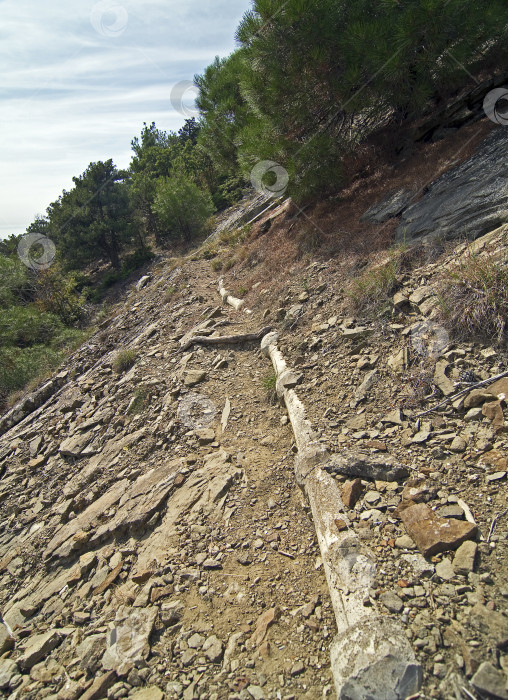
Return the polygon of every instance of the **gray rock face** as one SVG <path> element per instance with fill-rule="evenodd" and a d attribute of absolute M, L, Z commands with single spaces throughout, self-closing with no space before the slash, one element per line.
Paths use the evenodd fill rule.
<path fill-rule="evenodd" d="M 508 221 L 508 175 L 505 165 L 505 155 L 508 144 L 508 130 L 500 127 L 494 130 L 481 145 L 473 156 L 460 165 L 453 168 L 435 181 L 421 200 L 406 209 L 403 213 L 401 222 L 396 232 L 397 240 L 410 240 L 426 236 L 439 236 L 448 239 L 464 236 L 474 239 L 491 231 Z"/>
<path fill-rule="evenodd" d="M 383 223 L 400 215 L 403 210 L 409 205 L 415 193 L 408 190 L 400 189 L 387 195 L 382 201 L 375 204 L 366 211 L 361 218 L 362 221 L 377 224 Z"/>

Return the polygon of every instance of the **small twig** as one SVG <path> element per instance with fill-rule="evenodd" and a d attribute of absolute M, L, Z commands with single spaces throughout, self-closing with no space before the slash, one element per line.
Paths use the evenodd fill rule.
<path fill-rule="evenodd" d="M 477 700 L 476 696 L 475 696 L 466 689 L 467 688 L 462 687 L 461 689 L 462 691 L 469 700 Z"/>
<path fill-rule="evenodd" d="M 497 514 L 492 521 L 487 539 L 487 543 L 489 543 L 492 535 L 496 526 L 498 520 L 502 517 L 508 514 L 508 508 L 503 511 Z"/>
<path fill-rule="evenodd" d="M 286 552 L 282 550 L 275 550 L 277 553 L 289 558 L 293 560 L 295 559 L 295 556 L 293 554 Z"/>
<path fill-rule="evenodd" d="M 432 582 L 430 582 L 429 593 L 429 597 L 431 605 L 431 607 L 434 611 L 436 608 L 435 600 L 434 598 L 433 591 L 433 587 Z"/>
<path fill-rule="evenodd" d="M 445 400 L 433 407 L 415 416 L 417 418 L 423 416 L 427 414 L 435 411 L 439 408 L 446 405 L 455 399 L 472 390 L 472 389 L 487 385 L 488 384 L 504 377 L 508 375 L 508 370 L 495 376 L 479 382 L 472 384 L 466 388 L 455 394 L 446 398 Z"/>

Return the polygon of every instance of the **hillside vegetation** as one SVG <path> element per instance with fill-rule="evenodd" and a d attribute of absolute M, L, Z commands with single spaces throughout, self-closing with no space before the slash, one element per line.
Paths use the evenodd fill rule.
<path fill-rule="evenodd" d="M 56 257 L 50 268 L 32 269 L 20 263 L 17 252 L 20 236 L 0 242 L 1 297 L 0 328 L 0 403 L 39 374 L 58 365 L 63 350 L 81 337 L 79 329 L 86 324 L 93 304 L 100 303 L 109 287 L 152 258 L 151 247 L 190 245 L 211 229 L 210 216 L 239 200 L 251 182 L 277 196 L 287 193 L 299 207 L 340 190 L 360 168 L 351 159 L 366 143 L 386 145 L 393 154 L 407 141 L 410 127 L 425 116 L 432 115 L 460 93 L 473 75 L 480 79 L 493 74 L 508 58 L 508 7 L 503 0 L 407 0 L 353 0 L 255 0 L 236 31 L 238 49 L 226 58 L 218 58 L 197 77 L 199 118 L 188 118 L 178 133 L 167 133 L 148 123 L 132 141 L 132 159 L 128 170 L 119 170 L 111 159 L 91 164 L 27 229 L 27 233 L 49 238 L 56 245 Z"/>

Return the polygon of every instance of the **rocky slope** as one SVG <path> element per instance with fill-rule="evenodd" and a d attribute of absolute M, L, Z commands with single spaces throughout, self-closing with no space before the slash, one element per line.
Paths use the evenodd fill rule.
<path fill-rule="evenodd" d="M 425 673 L 420 698 L 508 698 L 506 675 L 508 671 L 506 456 L 508 442 L 504 412 L 508 376 L 477 389 L 471 384 L 505 372 L 507 356 L 502 349 L 471 342 L 453 343 L 438 321 L 438 277 L 472 250 L 463 242 L 431 263 L 423 263 L 402 277 L 389 316 L 369 321 L 348 311 L 341 266 L 334 259 L 288 269 L 283 295 L 271 279 L 246 290 L 251 313 L 220 304 L 216 274 L 198 254 L 177 262 L 160 260 L 111 311 L 111 316 L 44 389 L 2 419 L 0 445 L 0 692 L 11 698 L 112 698 L 213 700 L 334 697 L 329 651 L 337 627 L 311 514 L 294 476 L 295 439 L 285 409 L 273 397 L 274 376 L 256 341 L 231 344 L 192 343 L 192 338 L 244 334 L 270 325 L 278 330 L 281 350 L 296 373 L 295 384 L 320 441 L 338 457 L 329 465 L 343 497 L 335 522 L 338 533 L 347 527 L 376 556 L 375 584 L 365 591 L 362 604 L 399 623 Z M 507 225 L 476 240 L 474 255 L 506 261 Z M 435 411 L 420 415 L 463 389 L 468 390 Z M 127 349 L 131 366 L 119 367 L 118 355 Z M 242 285 L 241 271 L 225 284 Z"/>

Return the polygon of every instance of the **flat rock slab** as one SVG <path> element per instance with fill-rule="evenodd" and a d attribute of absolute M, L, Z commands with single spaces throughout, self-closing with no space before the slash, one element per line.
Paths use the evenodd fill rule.
<path fill-rule="evenodd" d="M 199 370 L 189 370 L 186 374 L 184 380 L 184 385 L 191 387 L 205 380 L 207 375 L 205 371 Z"/>
<path fill-rule="evenodd" d="M 478 691 L 486 694 L 490 697 L 502 700 L 508 700 L 508 690 L 506 686 L 506 680 L 504 675 L 488 662 L 484 662 L 479 667 L 477 671 L 471 680 L 473 687 Z"/>
<path fill-rule="evenodd" d="M 60 642 L 62 638 L 57 630 L 50 630 L 43 634 L 34 636 L 29 638 L 24 651 L 17 661 L 18 665 L 23 669 L 30 669 L 36 664 L 46 657 Z"/>
<path fill-rule="evenodd" d="M 164 694 L 157 686 L 151 686 L 137 691 L 131 696 L 131 700 L 163 700 Z"/>
<path fill-rule="evenodd" d="M 341 328 L 342 335 L 345 339 L 354 340 L 368 336 L 373 334 L 374 330 L 366 327 L 357 327 L 355 328 Z"/>
<path fill-rule="evenodd" d="M 6 689 L 9 685 L 12 678 L 19 673 L 18 667 L 15 661 L 5 658 L 7 659 L 0 659 L 0 689 Z"/>
<path fill-rule="evenodd" d="M 379 598 L 381 603 L 387 608 L 389 612 L 396 614 L 400 613 L 404 607 L 403 603 L 399 596 L 393 591 L 388 591 L 381 594 Z"/>
<path fill-rule="evenodd" d="M 109 689 L 117 680 L 116 674 L 112 671 L 111 671 L 96 678 L 91 686 L 80 696 L 80 700 L 100 700 L 106 696 Z"/>
<path fill-rule="evenodd" d="M 105 670 L 114 670 L 120 676 L 125 675 L 136 665 L 148 658 L 150 651 L 149 639 L 158 613 L 158 607 L 134 608 L 126 606 L 121 606 L 116 613 L 114 628 L 110 631 L 107 641 L 107 648 L 102 659 L 102 665 Z"/>
<path fill-rule="evenodd" d="M 421 503 L 409 507 L 402 511 L 401 518 L 409 535 L 413 539 L 421 553 L 425 556 L 430 556 L 437 553 L 455 549 L 465 541 L 474 538 L 477 532 L 477 526 L 471 523 L 454 519 L 441 518 L 433 512 L 427 504 Z"/>
<path fill-rule="evenodd" d="M 91 441 L 95 434 L 92 432 L 76 434 L 68 438 L 61 443 L 59 447 L 59 451 L 62 456 L 79 457 Z"/>
<path fill-rule="evenodd" d="M 0 623 L 0 655 L 4 654 L 7 651 L 13 648 L 14 644 L 14 640 L 7 629 L 4 624 Z"/>
<path fill-rule="evenodd" d="M 363 490 L 361 479 L 357 478 L 347 483 L 342 487 L 341 493 L 341 497 L 345 507 L 352 510 L 360 498 Z"/>
<path fill-rule="evenodd" d="M 349 451 L 342 455 L 337 454 L 333 455 L 330 461 L 323 467 L 326 471 L 334 473 L 339 473 L 347 476 L 365 478 L 383 481 L 398 481 L 407 478 L 410 473 L 409 469 L 396 463 L 394 459 L 387 455 L 377 455 L 365 452 L 357 451 Z"/>
<path fill-rule="evenodd" d="M 501 612 L 489 610 L 486 606 L 478 603 L 472 609 L 470 614 L 469 623 L 472 628 L 478 630 L 487 635 L 499 649 L 506 649 L 508 646 L 508 618 Z"/>
<path fill-rule="evenodd" d="M 63 371 L 55 377 L 31 394 L 25 397 L 3 416 L 0 419 L 0 435 L 2 435 L 14 426 L 21 422 L 27 416 L 42 406 L 65 384 L 68 376 L 68 371 Z"/>
<path fill-rule="evenodd" d="M 129 479 L 123 479 L 115 484 L 107 491 L 74 519 L 60 528 L 49 543 L 43 554 L 43 559 L 47 559 L 52 556 L 68 556 L 73 550 L 78 548 L 82 543 L 80 539 L 75 536 L 79 533 L 90 529 L 103 515 L 108 510 L 119 501 L 130 485 Z"/>
<path fill-rule="evenodd" d="M 43 580 L 40 578 L 22 592 L 18 593 L 19 599 L 14 601 L 12 604 L 8 604 L 3 612 L 3 619 L 13 630 L 16 625 L 24 626 L 26 617 L 27 619 L 33 614 L 48 600 L 65 586 L 69 577 L 70 569 L 65 569 L 54 574 Z"/>
<path fill-rule="evenodd" d="M 460 545 L 460 546 L 455 554 L 452 565 L 455 573 L 462 575 L 467 575 L 474 570 L 477 551 L 477 543 L 469 540 Z"/>
<path fill-rule="evenodd" d="M 137 479 L 123 495 L 120 500 L 117 512 L 111 521 L 99 527 L 90 541 L 93 546 L 107 537 L 112 537 L 121 531 L 130 531 L 141 526 L 157 511 L 161 509 L 173 488 L 175 479 L 184 465 L 182 459 L 177 459 L 151 470 Z"/>
<path fill-rule="evenodd" d="M 130 448 L 145 436 L 145 430 L 144 428 L 134 432 L 108 441 L 102 449 L 101 452 L 90 459 L 86 467 L 79 472 L 77 476 L 70 481 L 68 485 L 64 488 L 63 493 L 66 497 L 78 494 L 87 483 L 91 482 L 99 471 L 106 469 L 116 457 L 124 452 L 126 448 Z"/>
<path fill-rule="evenodd" d="M 205 458 L 203 467 L 194 471 L 181 486 L 170 495 L 162 522 L 146 540 L 138 551 L 138 559 L 133 576 L 145 569 L 149 569 L 154 561 L 162 566 L 167 560 L 168 541 L 176 532 L 176 525 L 184 513 L 189 513 L 188 517 L 192 517 L 193 513 L 203 510 L 208 512 L 214 508 L 220 507 L 220 503 L 230 489 L 241 477 L 243 472 L 231 463 L 229 455 L 225 451 L 213 452 Z"/>

